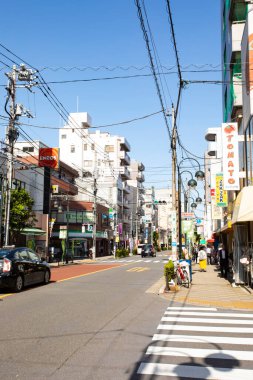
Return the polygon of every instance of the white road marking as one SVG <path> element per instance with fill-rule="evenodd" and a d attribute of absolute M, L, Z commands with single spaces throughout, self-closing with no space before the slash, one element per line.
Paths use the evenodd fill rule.
<path fill-rule="evenodd" d="M 231 319 L 227 319 L 221 318 L 223 319 L 213 318 L 200 318 L 192 317 L 194 318 L 186 317 L 182 316 L 184 317 L 170 316 L 172 317 L 163 317 L 161 320 L 164 322 L 173 322 L 175 321 L 180 323 L 184 322 L 195 323 L 201 323 L 220 324 L 236 324 L 241 325 L 239 324 L 246 325 L 253 325 L 253 320 L 249 320 Z"/>
<path fill-rule="evenodd" d="M 229 327 L 209 326 L 193 326 L 185 325 L 162 324 L 158 325 L 157 329 L 161 330 L 180 331 L 203 331 L 229 333 L 243 333 L 248 334 L 253 333 L 253 328 L 247 327 L 235 327 L 233 326 Z"/>
<path fill-rule="evenodd" d="M 222 359 L 226 360 L 230 359 L 245 360 L 252 360 L 252 351 L 225 350 L 204 349 L 200 349 L 179 347 L 167 347 L 153 346 L 149 346 L 149 347 L 146 353 L 148 355 L 160 355 L 182 357 L 191 357 L 205 358 L 210 357 L 213 359 Z"/>
<path fill-rule="evenodd" d="M 231 380 L 252 380 L 253 376 L 253 370 L 248 370 L 233 368 L 218 368 L 198 366 L 177 365 L 171 364 L 147 363 L 141 363 L 141 364 L 138 370 L 138 374 L 157 375 L 168 376 L 180 378 L 195 379 L 208 379 Z"/>
<path fill-rule="evenodd" d="M 171 310 L 186 311 L 192 310 L 193 311 L 217 311 L 217 308 L 211 308 L 213 307 L 208 308 L 204 307 L 168 307 L 167 310 Z"/>
<path fill-rule="evenodd" d="M 213 312 L 215 313 L 209 312 L 191 312 L 171 311 L 167 311 L 166 310 L 165 315 L 176 315 L 181 316 L 185 315 L 190 316 L 207 316 L 226 317 L 226 318 L 229 317 L 248 318 L 252 318 L 253 320 L 253 314 L 235 313 L 225 313 Z"/>
<path fill-rule="evenodd" d="M 253 339 L 251 338 L 225 337 L 227 336 L 210 336 L 188 335 L 182 335 L 160 334 L 154 334 L 153 338 L 152 339 L 153 341 L 176 342 L 188 342 L 193 343 L 214 344 L 218 343 L 227 344 L 242 345 L 245 347 L 249 345 L 253 345 Z"/>

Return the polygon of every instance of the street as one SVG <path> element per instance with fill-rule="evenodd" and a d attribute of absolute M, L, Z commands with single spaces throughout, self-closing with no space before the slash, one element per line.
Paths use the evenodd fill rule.
<path fill-rule="evenodd" d="M 130 379 L 135 373 L 159 320 L 166 307 L 166 300 L 147 291 L 163 276 L 163 266 L 168 258 L 162 256 L 155 258 L 130 258 L 122 261 L 121 266 L 111 262 L 111 269 L 97 271 L 99 264 L 95 264 L 96 270 L 93 274 L 73 276 L 73 266 L 68 266 L 72 278 L 64 281 L 54 282 L 48 285 L 29 288 L 20 293 L 7 296 L 7 292 L 1 292 L 0 313 L 1 332 L 0 359 L 0 379 L 43 379 L 47 378 L 58 379 L 108 379 L 112 377 L 119 379 Z M 62 269 L 54 268 L 52 273 Z M 101 268 L 104 269 L 105 263 L 101 263 Z M 88 267 L 92 268 L 93 264 Z"/>
<path fill-rule="evenodd" d="M 251 379 L 253 372 L 252 354 L 253 350 L 253 314 L 251 310 L 232 310 L 213 307 L 189 306 L 187 302 L 179 303 L 173 293 L 169 295 L 169 299 L 158 294 L 159 279 L 163 276 L 163 267 L 168 255 L 160 254 L 155 258 L 135 256 L 116 260 L 110 257 L 91 264 L 68 265 L 52 268 L 52 282 L 46 286 L 32 287 L 18 294 L 0 292 L 1 307 L 0 322 L 2 327 L 1 340 L 0 379 L 107 379 L 111 378 L 136 380 L 157 379 L 166 376 L 171 379 Z M 194 267 L 194 280 L 192 290 L 200 277 L 198 267 Z M 209 277 L 214 282 L 212 275 L 215 271 L 212 267 Z"/>

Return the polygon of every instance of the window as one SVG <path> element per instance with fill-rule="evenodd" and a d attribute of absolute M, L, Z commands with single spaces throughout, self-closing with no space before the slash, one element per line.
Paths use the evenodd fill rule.
<path fill-rule="evenodd" d="M 112 145 L 106 145 L 105 148 L 105 152 L 114 152 L 114 146 Z"/>
<path fill-rule="evenodd" d="M 33 261 L 40 261 L 39 257 L 33 252 L 29 250 L 28 252 L 29 252 L 30 259 Z"/>
<path fill-rule="evenodd" d="M 87 144 L 84 144 L 83 146 L 83 150 L 87 151 Z"/>
<path fill-rule="evenodd" d="M 66 134 L 62 134 L 64 135 L 61 135 L 61 139 L 66 139 L 67 135 L 66 137 Z"/>
<path fill-rule="evenodd" d="M 71 150 L 70 148 L 71 153 L 75 153 L 75 146 L 73 145 L 71 145 Z"/>
<path fill-rule="evenodd" d="M 246 20 L 247 10 L 247 4 L 243 2 L 234 2 L 231 8 L 230 17 L 230 21 L 233 23 L 238 23 L 243 22 Z"/>
<path fill-rule="evenodd" d="M 34 147 L 23 147 L 23 152 L 34 152 Z"/>
<path fill-rule="evenodd" d="M 22 250 L 18 252 L 19 254 L 20 259 L 24 260 L 28 260 L 30 259 L 28 253 L 28 251 L 26 250 Z"/>
<path fill-rule="evenodd" d="M 93 144 L 95 143 L 91 144 L 91 150 L 94 150 L 95 148 L 95 144 Z"/>
<path fill-rule="evenodd" d="M 92 160 L 85 160 L 84 163 L 84 167 L 91 167 L 93 162 Z"/>

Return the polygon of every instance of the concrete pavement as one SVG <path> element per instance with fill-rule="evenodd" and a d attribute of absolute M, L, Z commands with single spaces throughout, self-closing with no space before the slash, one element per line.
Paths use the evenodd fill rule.
<path fill-rule="evenodd" d="M 248 309 L 253 310 L 253 290 L 241 286 L 235 287 L 227 280 L 220 277 L 220 273 L 218 267 L 215 265 L 207 265 L 207 272 L 200 272 L 198 264 L 193 263 L 192 269 L 193 273 L 192 283 L 189 289 L 182 287 L 177 291 L 171 291 L 167 293 L 164 292 L 164 287 L 162 283 L 165 279 L 161 279 L 160 295 L 161 295 L 170 301 L 176 302 L 180 302 L 187 305 L 187 304 L 207 306 L 211 306 L 221 308 L 234 309 Z"/>

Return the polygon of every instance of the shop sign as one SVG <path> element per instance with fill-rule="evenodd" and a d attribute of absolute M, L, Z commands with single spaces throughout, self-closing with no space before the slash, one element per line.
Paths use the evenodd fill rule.
<path fill-rule="evenodd" d="M 109 219 L 112 220 L 114 219 L 114 211 L 111 207 L 109 210 Z"/>
<path fill-rule="evenodd" d="M 239 161 L 238 138 L 238 123 L 222 123 L 222 138 L 223 160 L 223 177 L 224 175 L 223 184 L 223 188 L 226 190 L 240 190 L 239 177 Z"/>
<path fill-rule="evenodd" d="M 227 207 L 228 202 L 227 199 L 227 192 L 228 191 L 224 190 L 223 183 L 223 173 L 217 173 L 216 176 L 216 205 L 222 207 Z"/>
<path fill-rule="evenodd" d="M 221 220 L 222 218 L 222 208 L 218 206 L 217 207 L 216 201 L 216 197 L 214 196 L 212 197 L 211 198 L 211 205 L 212 219 L 215 220 Z"/>
<path fill-rule="evenodd" d="M 59 167 L 59 149 L 57 148 L 40 148 L 39 151 L 39 167 L 47 167 L 55 169 L 58 169 Z"/>

